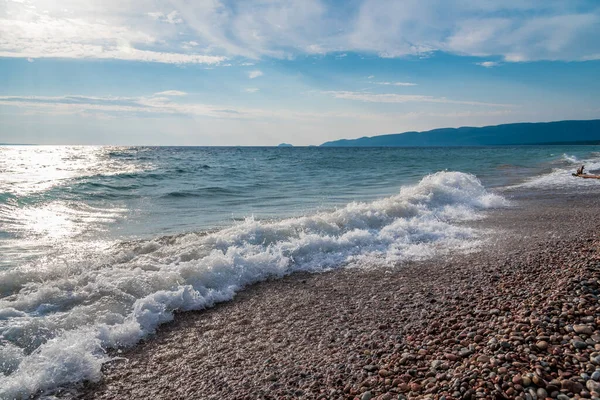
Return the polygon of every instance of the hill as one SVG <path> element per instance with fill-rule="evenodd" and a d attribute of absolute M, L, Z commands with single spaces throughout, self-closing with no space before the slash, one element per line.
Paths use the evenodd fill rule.
<path fill-rule="evenodd" d="M 593 144 L 600 143 L 600 119 L 595 120 L 563 121 L 540 123 L 518 123 L 481 127 L 444 128 L 421 132 L 409 132 L 351 139 L 345 139 L 327 142 L 320 145 L 326 147 L 390 147 L 443 146 L 476 146 L 499 145 L 550 144 L 578 143 Z"/>

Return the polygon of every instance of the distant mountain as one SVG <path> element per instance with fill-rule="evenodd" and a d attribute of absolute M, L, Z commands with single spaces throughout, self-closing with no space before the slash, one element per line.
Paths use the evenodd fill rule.
<path fill-rule="evenodd" d="M 293 145 L 291 144 L 286 143 L 282 143 L 277 146 L 278 147 L 293 147 Z"/>
<path fill-rule="evenodd" d="M 500 145 L 551 144 L 583 143 L 588 144 L 600 144 L 600 119 L 595 120 L 569 121 L 562 121 L 543 123 L 518 123 L 481 127 L 444 128 L 421 132 L 409 132 L 397 134 L 391 134 L 355 139 L 345 139 L 327 142 L 320 145 L 326 147 L 383 147 L 446 146 L 475 146 Z"/>

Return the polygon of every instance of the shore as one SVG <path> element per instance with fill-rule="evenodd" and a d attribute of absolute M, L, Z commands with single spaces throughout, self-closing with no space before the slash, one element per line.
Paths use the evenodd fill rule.
<path fill-rule="evenodd" d="M 181 313 L 148 341 L 117 355 L 124 358 L 105 365 L 103 381 L 85 386 L 78 394 L 63 393 L 63 397 L 91 399 L 158 398 L 247 399 L 305 399 L 491 398 L 560 398 L 600 396 L 600 284 L 600 242 L 599 199 L 593 195 L 581 197 L 562 195 L 553 199 L 541 197 L 516 200 L 513 208 L 493 211 L 475 226 L 495 229 L 479 253 L 449 255 L 443 258 L 391 267 L 352 268 L 321 274 L 296 274 L 280 280 L 260 283 L 241 292 L 234 300 L 204 311 Z"/>

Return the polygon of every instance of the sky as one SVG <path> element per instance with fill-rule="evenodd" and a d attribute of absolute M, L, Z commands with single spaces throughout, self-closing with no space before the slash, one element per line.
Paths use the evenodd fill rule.
<path fill-rule="evenodd" d="M 133 0 L 0 0 L 0 143 L 154 145 L 276 145 L 283 142 L 298 145 L 312 145 L 331 140 L 446 127 L 494 125 L 513 122 L 600 118 L 600 0 Z"/>

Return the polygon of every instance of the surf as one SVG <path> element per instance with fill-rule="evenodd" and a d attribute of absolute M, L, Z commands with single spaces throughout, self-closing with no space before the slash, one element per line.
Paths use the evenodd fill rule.
<path fill-rule="evenodd" d="M 58 387 L 101 378 L 101 365 L 111 360 L 108 349 L 133 346 L 142 339 L 152 335 L 160 324 L 170 321 L 176 311 L 201 310 L 231 299 L 243 288 L 260 281 L 278 278 L 299 271 L 318 273 L 345 267 L 369 268 L 400 265 L 406 261 L 422 260 L 455 251 L 475 251 L 483 239 L 485 233 L 468 226 L 462 222 L 482 218 L 482 210 L 510 205 L 506 199 L 488 191 L 474 175 L 458 172 L 440 172 L 423 177 L 416 185 L 402 187 L 398 194 L 369 202 L 352 202 L 337 209 L 277 220 L 260 220 L 250 217 L 227 228 L 210 232 L 192 232 L 175 236 L 124 242 L 91 252 L 71 253 L 20 266 L 0 273 L 1 308 L 0 326 L 3 342 L 0 348 L 0 365 L 5 376 L 0 377 L 0 397 L 24 397 L 54 390 Z"/>

